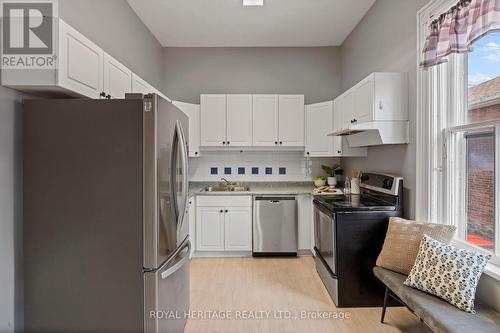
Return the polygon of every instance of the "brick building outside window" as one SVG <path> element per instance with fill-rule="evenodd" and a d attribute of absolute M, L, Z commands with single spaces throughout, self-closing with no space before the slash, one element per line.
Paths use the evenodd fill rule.
<path fill-rule="evenodd" d="M 495 135 L 493 131 L 468 132 L 465 136 L 466 140 L 467 192 L 467 222 L 466 237 L 469 242 L 490 251 L 494 251 L 495 234 Z M 468 123 L 475 123 L 500 118 L 500 76 L 468 88 Z"/>

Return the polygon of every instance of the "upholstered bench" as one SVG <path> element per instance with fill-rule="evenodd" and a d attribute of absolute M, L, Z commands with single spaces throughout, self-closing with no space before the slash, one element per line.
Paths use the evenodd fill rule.
<path fill-rule="evenodd" d="M 480 306 L 476 306 L 476 314 L 472 314 L 461 310 L 441 299 L 432 295 L 404 285 L 403 283 L 408 276 L 398 273 L 377 266 L 373 270 L 376 277 L 384 283 L 386 287 L 386 294 L 382 312 L 382 316 L 381 321 L 384 321 L 388 297 L 392 297 L 401 302 L 405 305 L 431 329 L 437 333 L 473 333 L 477 332 L 486 333 L 496 333 L 500 332 L 500 315 L 492 310 Z"/>

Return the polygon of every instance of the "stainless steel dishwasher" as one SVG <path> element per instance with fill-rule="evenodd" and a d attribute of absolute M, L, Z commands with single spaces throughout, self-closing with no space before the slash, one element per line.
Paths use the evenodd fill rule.
<path fill-rule="evenodd" d="M 256 196 L 254 199 L 253 240 L 253 256 L 293 256 L 297 255 L 298 241 L 297 202 L 295 196 Z"/>

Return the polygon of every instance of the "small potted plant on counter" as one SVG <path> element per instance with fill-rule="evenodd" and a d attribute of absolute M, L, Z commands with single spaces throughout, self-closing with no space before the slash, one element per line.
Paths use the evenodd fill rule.
<path fill-rule="evenodd" d="M 339 164 L 335 164 L 330 166 L 326 165 L 321 166 L 323 170 L 327 174 L 328 178 L 327 179 L 328 185 L 335 187 L 337 184 L 337 175 L 342 175 L 343 171 L 340 165 Z"/>
<path fill-rule="evenodd" d="M 326 181 L 324 176 L 318 176 L 314 177 L 314 183 L 316 187 L 321 187 L 325 185 Z"/>

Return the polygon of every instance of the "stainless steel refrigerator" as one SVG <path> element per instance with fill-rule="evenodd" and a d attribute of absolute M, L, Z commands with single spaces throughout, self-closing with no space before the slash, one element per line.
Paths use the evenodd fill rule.
<path fill-rule="evenodd" d="M 188 225 L 183 225 L 188 195 L 187 116 L 171 103 L 155 95 L 131 94 L 121 100 L 25 100 L 23 116 L 23 197 L 24 214 L 23 220 L 25 331 L 33 332 L 182 332 L 186 322 L 185 312 L 189 311 L 189 254 L 191 245 L 188 236 Z"/>

